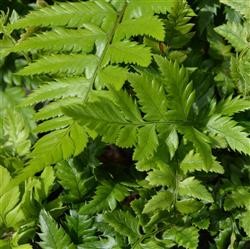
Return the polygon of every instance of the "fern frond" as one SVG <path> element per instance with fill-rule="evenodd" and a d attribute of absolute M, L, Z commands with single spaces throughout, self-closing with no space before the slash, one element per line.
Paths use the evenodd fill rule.
<path fill-rule="evenodd" d="M 71 97 L 79 97 L 84 98 L 86 93 L 89 86 L 89 81 L 85 79 L 87 78 L 81 77 L 75 77 L 71 78 L 63 79 L 58 79 L 55 81 L 42 85 L 30 94 L 22 103 L 23 106 L 31 105 L 48 100 L 54 100 L 62 98 Z"/>
<path fill-rule="evenodd" d="M 89 242 L 96 241 L 97 239 L 96 233 L 96 229 L 94 226 L 94 219 L 87 216 L 78 214 L 75 210 L 70 210 L 70 215 L 67 215 L 66 219 L 67 223 L 66 222 L 68 230 L 70 231 L 71 237 L 76 237 L 77 244 L 84 243 L 86 239 L 86 241 L 91 241 Z"/>
<path fill-rule="evenodd" d="M 6 140 L 3 145 L 4 147 L 8 147 L 13 151 L 13 155 L 17 154 L 15 155 L 23 156 L 29 153 L 31 145 L 31 143 L 29 139 L 28 140 L 30 131 L 28 125 L 26 124 L 24 119 L 22 115 L 16 110 L 12 110 L 8 108 L 9 109 L 6 109 L 3 115 L 3 119 L 1 123 L 1 127 L 3 134 L 6 138 Z"/>
<path fill-rule="evenodd" d="M 244 230 L 248 236 L 249 238 L 250 236 L 250 210 L 247 211 L 241 214 L 240 218 L 240 222 L 241 226 Z"/>
<path fill-rule="evenodd" d="M 102 184 L 98 186 L 95 195 L 91 201 L 80 208 L 80 214 L 94 214 L 99 212 L 102 210 L 114 210 L 116 207 L 118 202 L 122 201 L 129 193 L 127 187 L 117 183 L 117 184 L 107 182 L 103 182 Z"/>
<path fill-rule="evenodd" d="M 167 190 L 165 191 L 160 191 L 149 200 L 146 204 L 143 210 L 143 213 L 151 213 L 156 211 L 157 210 L 165 210 L 170 211 L 171 208 L 174 200 L 174 194 Z"/>
<path fill-rule="evenodd" d="M 205 186 L 201 184 L 201 182 L 197 180 L 193 177 L 189 177 L 179 183 L 179 194 L 183 196 L 187 196 L 197 198 L 201 200 L 203 200 L 207 202 L 213 202 L 213 198 L 210 192 L 209 193 Z"/>
<path fill-rule="evenodd" d="M 238 125 L 236 121 L 232 120 L 230 117 L 226 117 L 218 115 L 213 115 L 210 119 L 207 125 L 208 128 L 211 133 L 220 135 L 225 138 L 228 144 L 232 150 L 245 153 L 245 154 L 250 155 L 250 139 L 247 134 L 248 133 L 244 132 L 244 128 Z"/>
<path fill-rule="evenodd" d="M 121 41 L 112 43 L 109 48 L 109 51 L 107 52 L 107 56 L 113 64 L 114 63 L 123 63 L 121 62 L 136 64 L 140 66 L 147 67 L 151 62 L 151 55 L 150 48 L 143 45 L 139 45 L 137 42 L 133 42 L 126 40 L 125 41 Z"/>
<path fill-rule="evenodd" d="M 245 111 L 250 109 L 250 100 L 248 99 L 240 98 L 240 96 L 235 98 L 233 98 L 231 97 L 233 96 L 229 97 L 223 101 L 220 102 L 216 107 L 216 112 L 226 116 L 231 116 L 236 113 Z"/>
<path fill-rule="evenodd" d="M 145 117 L 146 120 L 159 120 L 164 119 L 167 109 L 167 100 L 165 92 L 162 84 L 158 80 L 151 77 L 145 72 L 146 73 L 140 75 L 136 74 L 130 74 L 129 79 L 129 81 L 134 89 L 137 97 L 138 97 L 141 107 L 142 111 L 146 114 Z"/>
<path fill-rule="evenodd" d="M 190 151 L 184 158 L 180 164 L 181 171 L 182 169 L 185 175 L 186 174 L 189 172 L 201 171 L 210 172 L 220 173 L 220 174 L 224 173 L 224 170 L 222 166 L 213 158 L 213 161 L 209 168 L 205 165 L 203 160 L 199 154 L 198 153 L 194 153 L 194 151 Z"/>
<path fill-rule="evenodd" d="M 93 177 L 88 177 L 85 173 L 84 171 L 80 171 L 74 164 L 70 159 L 68 162 L 63 162 L 59 163 L 56 167 L 56 175 L 60 183 L 65 191 L 64 199 L 74 202 L 77 201 L 77 202 L 81 201 L 88 190 L 92 187 L 93 187 L 91 183 L 93 181 Z"/>
<path fill-rule="evenodd" d="M 92 55 L 75 54 L 67 55 L 60 54 L 60 55 L 45 56 L 37 61 L 32 63 L 23 69 L 18 72 L 19 75 L 25 75 L 48 74 L 58 74 L 81 75 L 85 72 L 86 78 L 91 78 L 96 68 L 98 60 L 96 56 Z"/>
<path fill-rule="evenodd" d="M 125 38 L 129 39 L 130 38 L 134 36 L 142 35 L 146 35 L 156 39 L 156 40 L 163 41 L 164 39 L 165 33 L 163 25 L 163 23 L 160 19 L 155 16 L 145 16 L 137 18 L 125 20 L 119 25 L 117 31 L 115 35 L 114 40 L 121 40 Z"/>
<path fill-rule="evenodd" d="M 149 172 L 147 177 L 146 178 L 150 185 L 155 186 L 164 186 L 173 187 L 174 185 L 175 174 L 174 173 L 170 166 L 162 162 L 158 162 L 157 164 L 156 162 L 157 167 L 153 169 L 153 170 Z"/>
<path fill-rule="evenodd" d="M 169 102 L 169 107 L 171 110 L 171 115 L 176 119 L 180 118 L 182 120 L 187 120 L 190 110 L 194 101 L 195 96 L 195 92 L 192 88 L 192 83 L 189 83 L 188 75 L 185 69 L 180 67 L 177 63 L 173 63 L 159 56 L 154 56 L 154 57 L 164 79 L 165 86 L 169 94 L 170 99 Z"/>
<path fill-rule="evenodd" d="M 194 32 L 191 32 L 192 27 L 193 29 L 194 24 L 190 23 L 189 22 L 194 15 L 195 17 L 195 14 L 189 6 L 186 0 L 175 0 L 177 1 L 172 1 L 173 5 L 168 16 L 168 18 L 165 22 L 166 28 L 166 40 L 168 44 L 172 47 L 176 48 L 180 48 L 187 44 L 190 41 L 194 34 Z"/>
<path fill-rule="evenodd" d="M 103 140 L 109 143 L 116 143 L 118 138 L 121 140 L 121 137 L 124 137 L 123 134 L 127 137 L 126 133 L 128 130 L 124 128 L 128 127 L 132 128 L 137 129 L 139 124 L 143 124 L 136 119 L 130 120 L 131 119 L 126 119 L 125 114 L 127 112 L 122 112 L 118 109 L 116 105 L 114 104 L 108 99 L 101 97 L 99 102 L 90 103 L 86 105 L 79 105 L 64 107 L 63 109 L 65 114 L 69 116 L 83 124 L 87 125 L 90 129 L 94 130 L 103 136 Z M 130 139 L 136 142 L 136 136 Z M 127 144 L 126 141 L 120 141 L 121 144 L 123 143 Z M 130 133 L 135 135 L 134 132 Z"/>
<path fill-rule="evenodd" d="M 104 221 L 110 225 L 116 232 L 129 238 L 129 242 L 132 243 L 135 241 L 138 236 L 138 228 L 139 222 L 137 218 L 132 215 L 128 212 L 127 212 L 119 210 L 109 213 L 106 213 L 104 216 Z"/>
<path fill-rule="evenodd" d="M 12 24 L 9 25 L 10 30 L 36 26 L 40 26 L 44 27 L 49 26 L 59 26 L 78 27 L 86 23 L 101 24 L 104 17 L 111 15 L 115 17 L 115 12 L 108 4 L 103 1 L 91 1 L 86 2 L 82 2 L 74 3 L 70 2 L 62 3 L 56 5 L 45 7 L 30 13 L 24 18 L 18 20 Z"/>
<path fill-rule="evenodd" d="M 235 208 L 240 207 L 242 208 L 245 207 L 248 209 L 250 205 L 250 192 L 249 188 L 239 187 L 241 186 L 239 186 L 226 196 L 224 204 L 224 209 L 227 211 L 231 210 Z"/>
<path fill-rule="evenodd" d="M 199 237 L 199 230 L 195 227 L 183 227 L 173 226 L 173 227 L 164 232 L 163 236 L 164 240 L 168 240 L 173 241 L 179 246 L 189 249 L 195 249 L 198 247 Z"/>
<path fill-rule="evenodd" d="M 76 248 L 71 241 L 70 237 L 66 234 L 62 227 L 58 227 L 57 223 L 54 220 L 45 210 L 42 210 L 39 217 L 39 220 L 41 228 L 41 232 L 39 235 L 42 241 L 38 244 L 42 247 L 40 248 L 49 249 L 59 248 L 66 249 L 74 249 Z"/>
<path fill-rule="evenodd" d="M 86 145 L 88 140 L 88 138 L 84 128 L 75 123 L 71 123 L 70 126 L 63 129 L 54 131 L 44 136 L 36 142 L 34 149 L 31 154 L 31 157 L 34 162 L 41 164 L 41 162 L 45 165 L 49 165 L 62 160 L 67 159 L 71 156 L 79 154 Z M 40 162 L 35 161 L 40 160 L 42 161 Z M 33 163 L 31 160 L 31 164 Z"/>
<path fill-rule="evenodd" d="M 60 29 L 58 28 L 52 31 L 44 32 L 33 37 L 27 39 L 18 43 L 12 48 L 7 51 L 12 52 L 20 52 L 25 51 L 41 50 L 48 51 L 56 53 L 67 52 L 67 51 L 72 52 L 83 52 L 87 53 L 92 51 L 96 40 L 105 38 L 106 34 L 96 28 L 91 30 L 85 29 L 79 29 L 75 30 L 67 29 Z"/>
<path fill-rule="evenodd" d="M 244 25 L 237 23 L 229 23 L 229 22 L 226 24 L 224 24 L 215 28 L 215 31 L 222 36 L 239 52 L 245 49 L 250 47 L 250 43 L 248 39 L 250 33 L 249 29 L 249 25 L 245 24 Z"/>
<path fill-rule="evenodd" d="M 250 6 L 248 1 L 242 0 L 220 0 L 220 2 L 229 6 L 233 9 L 234 9 L 244 16 L 245 18 L 250 19 Z"/>

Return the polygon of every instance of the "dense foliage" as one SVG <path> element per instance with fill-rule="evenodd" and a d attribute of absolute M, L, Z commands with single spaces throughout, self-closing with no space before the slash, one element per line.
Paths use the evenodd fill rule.
<path fill-rule="evenodd" d="M 250 42 L 250 4 L 244 0 L 94 0 L 90 1 L 40 1 L 29 5 L 24 1 L 14 1 L 9 6 L 5 6 L 0 19 L 1 91 L 0 117 L 2 126 L 0 130 L 0 249 L 54 248 L 159 249 L 164 248 L 250 249 Z"/>

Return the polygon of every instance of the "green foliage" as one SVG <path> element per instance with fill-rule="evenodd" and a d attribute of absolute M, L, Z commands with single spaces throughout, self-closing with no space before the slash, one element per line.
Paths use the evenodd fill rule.
<path fill-rule="evenodd" d="M 250 239 L 249 222 L 250 192 L 250 121 L 250 84 L 249 7 L 245 1 L 225 0 L 216 1 L 154 0 L 121 0 L 51 1 L 47 3 L 43 0 L 27 7 L 33 9 L 24 16 L 19 7 L 25 4 L 20 0 L 15 12 L 2 14 L 0 18 L 0 79 L 1 83 L 0 130 L 0 248 L 67 248 L 90 249 L 97 248 L 118 249 L 122 248 L 145 249 L 177 248 L 198 249 L 206 247 L 240 249 L 249 248 Z"/>

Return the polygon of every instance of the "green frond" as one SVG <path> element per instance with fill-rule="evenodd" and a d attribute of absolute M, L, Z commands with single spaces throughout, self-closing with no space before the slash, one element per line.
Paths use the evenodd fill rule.
<path fill-rule="evenodd" d="M 133 19 L 129 19 L 125 20 L 119 25 L 115 35 L 114 40 L 121 40 L 125 38 L 128 39 L 134 36 L 142 35 L 146 35 L 156 39 L 156 40 L 163 41 L 165 36 L 165 32 L 164 30 L 163 23 L 160 19 L 155 16 L 144 16 L 142 17 L 135 18 Z"/>
<path fill-rule="evenodd" d="M 153 78 L 145 72 L 145 73 L 140 75 L 136 74 L 130 74 L 129 77 L 129 81 L 134 89 L 137 97 L 138 97 L 139 101 L 139 103 L 141 106 L 142 111 L 146 114 L 145 117 L 146 120 L 159 120 L 164 119 L 167 109 L 167 100 L 166 96 L 162 82 L 158 81 L 158 80 Z"/>
<path fill-rule="evenodd" d="M 237 23 L 232 23 L 228 22 L 228 23 L 222 25 L 215 28 L 215 31 L 222 36 L 239 52 L 245 49 L 250 47 L 250 43 L 248 39 L 250 33 L 249 24 L 245 23 L 244 25 Z"/>
<path fill-rule="evenodd" d="M 190 22 L 191 18 L 196 15 L 195 14 L 189 6 L 186 0 L 174 0 L 176 1 L 172 1 L 173 5 L 168 16 L 167 20 L 165 21 L 166 33 L 166 40 L 169 45 L 174 48 L 180 48 L 184 46 L 190 41 L 194 34 L 194 32 L 191 32 L 192 28 L 193 28 L 194 24 Z"/>
<path fill-rule="evenodd" d="M 106 213 L 104 216 L 104 221 L 110 225 L 116 232 L 120 234 L 128 237 L 130 243 L 134 242 L 138 236 L 138 229 L 139 223 L 138 219 L 128 212 L 126 212 L 121 210 L 117 210 L 110 213 Z"/>
<path fill-rule="evenodd" d="M 85 240 L 90 242 L 94 241 L 98 240 L 97 239 L 96 235 L 95 237 L 96 229 L 94 225 L 94 221 L 93 217 L 91 218 L 85 215 L 81 215 L 79 214 L 74 210 L 70 210 L 70 215 L 67 215 L 66 218 L 67 223 L 67 227 L 72 237 L 76 237 L 77 242 L 85 242 Z"/>
<path fill-rule="evenodd" d="M 44 136 L 37 141 L 31 154 L 31 160 L 30 164 L 36 163 L 41 164 L 41 161 L 45 165 L 49 165 L 58 162 L 62 160 L 67 159 L 71 156 L 79 154 L 87 144 L 88 138 L 84 128 L 75 123 L 71 123 L 68 127 L 64 128 L 65 129 L 56 130 Z"/>
<path fill-rule="evenodd" d="M 227 194 L 225 200 L 224 205 L 224 209 L 227 211 L 229 211 L 233 209 L 238 207 L 242 208 L 246 207 L 248 209 L 250 206 L 250 192 L 249 188 L 240 187 L 240 186 L 235 189 L 229 194 Z"/>
<path fill-rule="evenodd" d="M 249 72 L 250 62 L 250 53 L 249 53 L 245 55 L 247 56 L 241 56 L 234 58 L 236 57 L 231 57 L 230 64 L 231 75 L 232 79 L 238 90 L 243 96 L 247 96 L 250 92 L 250 76 Z"/>
<path fill-rule="evenodd" d="M 47 26 L 59 26 L 78 27 L 84 25 L 85 23 L 102 24 L 103 18 L 110 15 L 115 17 L 115 12 L 110 5 L 101 0 L 99 1 L 78 2 L 76 3 L 70 2 L 62 3 L 42 8 L 35 11 L 31 12 L 24 18 L 18 20 L 12 24 L 8 25 L 10 30 L 38 26 L 46 27 Z"/>
<path fill-rule="evenodd" d="M 244 16 L 245 18 L 250 19 L 250 6 L 248 1 L 242 0 L 220 0 L 220 2 L 229 6 L 233 9 L 234 9 Z"/>
<path fill-rule="evenodd" d="M 184 68 L 179 66 L 176 62 L 174 63 L 159 56 L 154 55 L 154 57 L 164 79 L 165 86 L 170 97 L 169 101 L 169 106 L 171 114 L 175 119 L 179 118 L 182 120 L 187 120 L 191 108 L 195 98 L 195 92 L 192 88 L 192 83 L 189 83 L 188 74 Z"/>
<path fill-rule="evenodd" d="M 89 81 L 85 79 L 87 78 L 81 77 L 73 77 L 75 78 L 59 79 L 55 80 L 57 81 L 50 82 L 41 86 L 33 91 L 22 103 L 23 106 L 31 105 L 48 100 L 54 100 L 62 98 L 71 97 L 79 97 L 84 98 L 89 86 Z"/>
<path fill-rule="evenodd" d="M 105 182 L 103 183 L 97 187 L 95 195 L 92 200 L 80 208 L 80 214 L 94 214 L 99 212 L 103 210 L 114 210 L 116 207 L 118 202 L 120 202 L 125 199 L 125 198 L 129 193 L 127 187 L 117 183 L 113 183 Z"/>
<path fill-rule="evenodd" d="M 240 96 L 235 98 L 231 98 L 233 97 L 231 96 L 226 99 L 220 102 L 216 107 L 216 112 L 223 115 L 227 116 L 231 116 L 235 114 L 236 113 L 245 111 L 250 109 L 250 100 L 248 99 L 241 98 Z"/>
<path fill-rule="evenodd" d="M 42 241 L 38 244 L 44 249 L 52 249 L 56 248 L 67 249 L 75 249 L 76 247 L 71 243 L 71 239 L 70 238 L 65 232 L 62 227 L 58 227 L 57 223 L 54 220 L 45 210 L 42 210 L 39 217 L 39 221 L 41 229 L 41 233 L 39 235 Z"/>
<path fill-rule="evenodd" d="M 233 120 L 229 117 L 224 117 L 219 115 L 215 115 L 213 116 L 212 116 L 207 124 L 207 127 L 212 134 L 217 134 L 223 137 L 227 142 L 229 146 L 232 150 L 244 153 L 248 155 L 250 155 L 250 139 L 247 134 L 248 133 L 244 132 L 244 128 L 238 125 L 236 121 Z"/>
<path fill-rule="evenodd" d="M 198 153 L 194 153 L 194 151 L 190 151 L 184 158 L 180 164 L 180 167 L 182 171 L 186 174 L 189 172 L 201 171 L 208 172 L 213 172 L 221 174 L 225 173 L 224 172 L 224 170 L 220 163 L 216 161 L 214 157 L 213 156 L 213 160 L 212 164 L 210 164 L 209 168 L 205 165 L 203 160 L 199 154 Z"/>
<path fill-rule="evenodd" d="M 250 236 L 250 210 L 247 211 L 243 213 L 242 214 L 240 217 L 240 222 L 241 226 L 244 230 L 248 236 L 249 238 Z"/>
<path fill-rule="evenodd" d="M 183 247 L 187 249 L 197 249 L 199 240 L 199 230 L 195 227 L 194 226 L 190 227 L 182 227 L 174 226 L 164 232 L 163 236 L 164 240 L 168 240 L 173 241 L 179 246 Z"/>
<path fill-rule="evenodd" d="M 31 144 L 29 137 L 30 130 L 21 113 L 18 112 L 18 110 L 12 110 L 8 108 L 9 109 L 6 109 L 3 115 L 3 120 L 1 120 L 1 127 L 3 134 L 4 137 L 6 137 L 6 141 L 4 142 L 3 146 L 7 148 L 10 148 L 14 155 L 24 156 L 24 155 L 28 154 L 30 150 Z"/>
<path fill-rule="evenodd" d="M 94 129 L 102 135 L 108 136 L 112 131 L 112 134 L 118 133 L 120 129 L 127 124 L 129 126 L 129 122 L 125 120 L 122 114 L 116 109 L 114 104 L 113 104 L 108 100 L 102 97 L 102 102 L 89 103 L 88 105 L 77 105 L 65 107 L 63 109 L 64 113 L 69 116 L 81 123 L 88 125 L 90 129 Z M 106 134 L 107 129 L 113 130 Z"/>
<path fill-rule="evenodd" d="M 116 91 L 111 88 L 110 91 L 111 89 L 112 98 L 113 98 L 115 103 L 120 107 L 124 114 L 127 119 L 130 120 L 141 122 L 142 122 L 142 119 L 141 114 L 138 107 L 136 103 L 124 90 Z"/>
<path fill-rule="evenodd" d="M 171 208 L 174 200 L 174 194 L 167 190 L 165 191 L 160 191 L 149 200 L 146 204 L 143 210 L 143 213 L 151 213 L 156 211 L 157 210 L 165 210 L 170 211 Z"/>
<path fill-rule="evenodd" d="M 65 55 L 61 54 L 59 55 L 55 55 L 45 56 L 35 62 L 30 64 L 18 72 L 19 75 L 25 75 L 48 74 L 58 74 L 81 75 L 85 72 L 86 78 L 91 78 L 96 68 L 98 60 L 96 56 L 92 55 L 77 54 Z"/>
<path fill-rule="evenodd" d="M 105 38 L 105 34 L 102 30 L 94 29 L 89 30 L 87 29 L 80 29 L 74 30 L 68 29 L 58 28 L 51 31 L 45 32 L 36 35 L 18 43 L 12 48 L 7 51 L 12 52 L 18 52 L 39 50 L 48 51 L 56 53 L 67 52 L 67 51 L 72 52 L 83 52 L 87 53 L 92 51 L 96 40 Z"/>
<path fill-rule="evenodd" d="M 143 67 L 147 67 L 151 62 L 151 52 L 149 47 L 145 47 L 144 45 L 141 45 L 136 42 L 132 42 L 127 40 L 123 41 L 114 42 L 109 46 L 109 50 L 107 53 L 107 57 L 110 59 L 111 63 L 123 63 L 123 62 L 127 63 L 136 64 Z"/>
<path fill-rule="evenodd" d="M 57 164 L 56 169 L 56 175 L 59 181 L 65 192 L 64 193 L 64 197 L 67 201 L 78 202 L 82 200 L 84 196 L 87 192 L 93 185 L 91 184 L 93 180 L 93 175 L 92 177 L 88 177 L 84 171 L 80 171 L 74 164 L 72 160 L 70 160 L 67 162 L 64 161 Z"/>
<path fill-rule="evenodd" d="M 147 177 L 146 178 L 146 179 L 152 187 L 153 186 L 164 186 L 173 187 L 174 185 L 175 175 L 173 171 L 170 166 L 162 162 L 156 162 L 156 165 L 157 167 L 153 169 L 153 170 L 149 172 Z"/>
<path fill-rule="evenodd" d="M 207 202 L 213 202 L 213 198 L 210 192 L 209 193 L 205 186 L 201 184 L 201 182 L 197 180 L 193 177 L 189 177 L 179 183 L 179 194 L 183 196 L 193 197 Z"/>

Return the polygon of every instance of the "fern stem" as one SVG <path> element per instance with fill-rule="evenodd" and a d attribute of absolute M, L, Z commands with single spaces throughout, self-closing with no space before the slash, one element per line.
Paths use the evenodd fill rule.
<path fill-rule="evenodd" d="M 121 22 L 123 18 L 125 11 L 127 7 L 127 3 L 126 1 L 122 9 L 117 15 L 116 21 L 113 27 L 107 36 L 107 41 L 104 48 L 99 60 L 99 62 L 96 68 L 90 81 L 90 83 L 87 91 L 85 97 L 84 101 L 85 103 L 88 99 L 88 96 L 93 87 L 94 84 L 98 73 L 101 68 L 102 64 L 107 52 L 109 47 L 112 43 L 116 30 L 118 26 Z"/>

